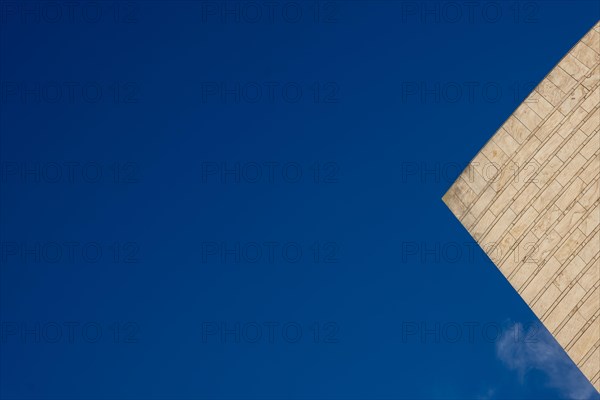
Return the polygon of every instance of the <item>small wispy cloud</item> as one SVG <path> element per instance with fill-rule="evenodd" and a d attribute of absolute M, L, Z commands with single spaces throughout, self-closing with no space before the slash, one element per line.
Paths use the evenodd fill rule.
<path fill-rule="evenodd" d="M 570 399 L 579 400 L 596 400 L 600 399 L 597 392 L 584 376 L 578 369 L 548 331 L 542 326 L 533 327 L 526 331 L 521 323 L 515 323 L 509 329 L 505 330 L 496 343 L 497 357 L 509 368 L 518 372 L 521 382 L 524 382 L 526 374 L 533 370 L 542 371 L 547 377 L 547 385 L 557 390 L 563 395 Z"/>
<path fill-rule="evenodd" d="M 486 391 L 478 396 L 477 399 L 478 400 L 490 400 L 494 399 L 496 393 L 496 389 L 493 389 L 491 388 Z"/>

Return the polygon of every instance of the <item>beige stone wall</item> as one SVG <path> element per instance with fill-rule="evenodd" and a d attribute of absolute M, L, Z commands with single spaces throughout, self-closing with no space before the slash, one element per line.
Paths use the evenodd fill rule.
<path fill-rule="evenodd" d="M 498 130 L 444 196 L 443 200 L 566 351 L 588 379 L 600 391 L 600 211 L 600 22 L 579 41 Z"/>

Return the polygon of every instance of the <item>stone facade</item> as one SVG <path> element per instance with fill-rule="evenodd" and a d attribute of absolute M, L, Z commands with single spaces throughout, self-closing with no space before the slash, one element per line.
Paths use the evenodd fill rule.
<path fill-rule="evenodd" d="M 498 130 L 444 196 L 443 200 L 548 329 L 587 378 L 600 392 L 600 175 L 600 22 L 577 43 Z"/>

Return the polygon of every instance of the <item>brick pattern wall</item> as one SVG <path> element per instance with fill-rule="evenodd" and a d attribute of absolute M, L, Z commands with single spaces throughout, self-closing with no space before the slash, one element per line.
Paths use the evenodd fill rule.
<path fill-rule="evenodd" d="M 443 200 L 557 340 L 593 385 L 600 391 L 600 142 L 600 22 L 579 41 L 498 130 L 444 196 Z"/>

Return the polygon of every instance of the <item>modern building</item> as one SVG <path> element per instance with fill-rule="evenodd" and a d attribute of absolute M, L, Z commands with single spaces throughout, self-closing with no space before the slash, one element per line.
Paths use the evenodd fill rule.
<path fill-rule="evenodd" d="M 600 125 L 600 22 L 575 45 L 498 130 L 477 155 L 444 196 L 443 200 L 556 339 L 587 378 L 600 391 Z"/>

